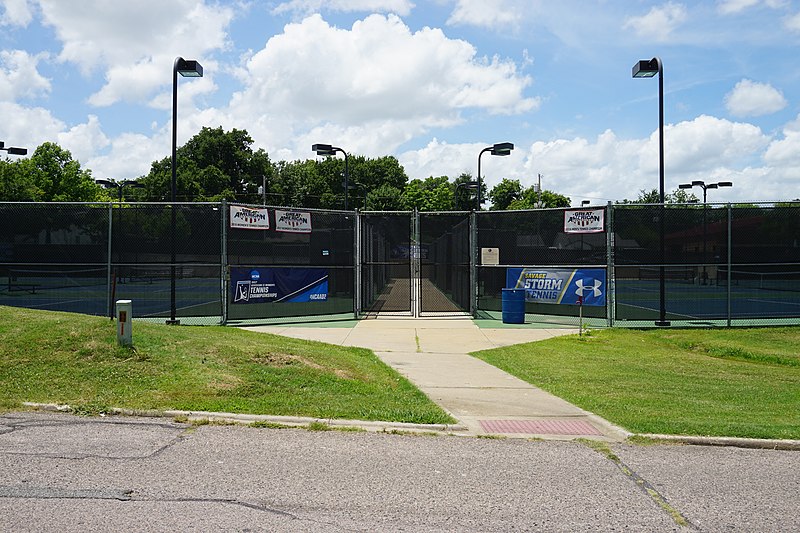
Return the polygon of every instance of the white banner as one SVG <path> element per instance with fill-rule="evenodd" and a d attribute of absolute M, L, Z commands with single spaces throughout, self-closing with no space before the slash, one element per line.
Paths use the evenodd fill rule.
<path fill-rule="evenodd" d="M 298 233 L 311 233 L 312 229 L 311 222 L 311 212 L 285 211 L 275 209 L 276 231 Z"/>
<path fill-rule="evenodd" d="M 242 229 L 269 229 L 269 223 L 268 210 L 264 208 L 255 208 L 230 205 L 230 227 Z"/>
<path fill-rule="evenodd" d="M 564 220 L 564 233 L 599 233 L 604 231 L 604 209 L 588 209 L 586 210 L 569 210 L 565 211 Z"/>

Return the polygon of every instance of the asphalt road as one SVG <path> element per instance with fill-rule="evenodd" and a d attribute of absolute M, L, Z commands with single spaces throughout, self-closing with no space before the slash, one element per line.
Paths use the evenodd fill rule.
<path fill-rule="evenodd" d="M 0 531 L 634 531 L 800 531 L 800 452 L 689 446 L 653 446 L 611 445 L 618 462 L 580 442 L 505 440 L 439 436 L 415 436 L 334 431 L 316 432 L 299 429 L 260 429 L 238 426 L 189 426 L 163 419 L 85 418 L 46 413 L 13 413 L 0 416 Z"/>

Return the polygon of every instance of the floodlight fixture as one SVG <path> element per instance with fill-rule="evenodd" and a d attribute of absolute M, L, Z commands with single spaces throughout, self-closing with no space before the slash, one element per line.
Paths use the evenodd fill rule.
<path fill-rule="evenodd" d="M 344 189 L 344 210 L 348 209 L 349 174 L 349 155 L 344 149 L 328 144 L 316 143 L 313 144 L 311 149 L 319 156 L 335 156 L 336 152 L 341 152 L 344 156 L 345 164 Z"/>
<path fill-rule="evenodd" d="M 496 143 L 481 150 L 478 157 L 478 169 L 476 183 L 477 190 L 476 203 L 476 211 L 480 211 L 481 199 L 481 158 L 484 153 L 488 152 L 492 155 L 499 156 L 506 156 L 510 155 L 514 148 L 514 144 L 510 142 L 502 142 L 500 143 Z"/>

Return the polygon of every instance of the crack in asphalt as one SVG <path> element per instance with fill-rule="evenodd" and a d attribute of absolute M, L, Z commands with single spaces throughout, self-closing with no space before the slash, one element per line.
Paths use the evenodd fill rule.
<path fill-rule="evenodd" d="M 27 429 L 49 427 L 63 427 L 106 424 L 116 426 L 139 427 L 151 427 L 173 430 L 180 430 L 180 433 L 165 444 L 148 454 L 127 456 L 118 456 L 86 453 L 69 455 L 47 452 L 20 452 L 0 450 L 0 454 L 42 457 L 69 460 L 104 459 L 114 461 L 124 461 L 146 459 L 157 457 L 186 438 L 191 434 L 192 427 L 181 424 L 158 422 L 134 422 L 118 420 L 40 420 L 23 417 L 13 417 L 5 416 L 0 418 L 0 436 Z M 10 429 L 2 430 L 3 426 Z"/>
<path fill-rule="evenodd" d="M 310 518 L 305 518 L 294 513 L 270 507 L 266 505 L 230 498 L 190 497 L 161 498 L 144 496 L 132 490 L 110 489 L 99 488 L 95 489 L 67 489 L 55 487 L 23 486 L 0 486 L 0 498 L 49 500 L 62 499 L 85 500 L 113 500 L 123 502 L 167 503 L 197 503 L 231 505 L 280 516 L 296 520 L 341 527 L 334 523 Z M 342 529 L 346 531 L 359 531 L 348 529 Z"/>
<path fill-rule="evenodd" d="M 583 444 L 602 455 L 615 466 L 643 492 L 661 508 L 678 526 L 700 531 L 699 527 L 692 523 L 657 490 L 654 485 L 640 475 L 628 465 L 622 461 L 620 457 L 612 451 L 608 444 L 595 442 L 583 441 Z"/>

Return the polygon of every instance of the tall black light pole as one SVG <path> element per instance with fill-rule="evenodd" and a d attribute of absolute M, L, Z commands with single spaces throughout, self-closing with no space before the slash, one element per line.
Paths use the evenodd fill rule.
<path fill-rule="evenodd" d="M 174 62 L 173 73 L 172 124 L 171 169 L 171 275 L 170 298 L 170 319 L 165 322 L 175 326 L 181 322 L 176 319 L 176 207 L 177 188 L 176 169 L 177 134 L 177 79 L 178 73 L 185 77 L 203 77 L 203 67 L 195 60 L 186 60 L 181 57 L 177 57 Z"/>
<path fill-rule="evenodd" d="M 123 197 L 123 189 L 126 187 L 143 188 L 144 186 L 136 180 L 126 180 L 119 182 L 112 179 L 98 179 L 94 181 L 98 184 L 102 185 L 106 188 L 116 188 L 118 195 L 118 202 L 122 203 L 121 202 Z"/>
<path fill-rule="evenodd" d="M 344 198 L 344 210 L 348 210 L 348 204 L 349 172 L 348 161 L 349 157 L 347 152 L 341 148 L 333 146 L 329 144 L 312 144 L 312 150 L 319 156 L 333 156 L 336 152 L 340 152 L 344 154 L 345 165 L 344 184 L 345 193 Z"/>
<path fill-rule="evenodd" d="M 5 147 L 4 141 L 0 141 L 0 150 L 7 152 L 10 155 L 23 155 L 21 156 L 27 155 L 27 149 L 18 147 Z"/>
<path fill-rule="evenodd" d="M 689 189 L 696 186 L 702 188 L 703 192 L 703 246 L 702 253 L 703 267 L 702 284 L 706 286 L 708 278 L 706 268 L 707 262 L 707 189 L 716 189 L 722 187 L 732 187 L 734 183 L 727 181 L 707 184 L 701 180 L 697 180 L 690 183 L 679 184 L 679 189 Z"/>
<path fill-rule="evenodd" d="M 477 184 L 476 211 L 480 211 L 481 199 L 481 157 L 486 152 L 490 152 L 491 155 L 500 156 L 508 156 L 514 148 L 514 144 L 509 142 L 504 142 L 502 143 L 497 143 L 481 150 L 478 157 Z"/>
<path fill-rule="evenodd" d="M 659 82 L 659 194 L 660 210 L 659 214 L 660 240 L 659 296 L 660 300 L 659 317 L 655 324 L 659 326 L 669 326 L 670 322 L 666 320 L 665 270 L 665 213 L 664 204 L 665 200 L 664 179 L 664 114 L 663 65 L 659 57 L 655 57 L 650 60 L 640 60 L 633 66 L 632 73 L 633 78 L 653 78 L 657 73 Z"/>

